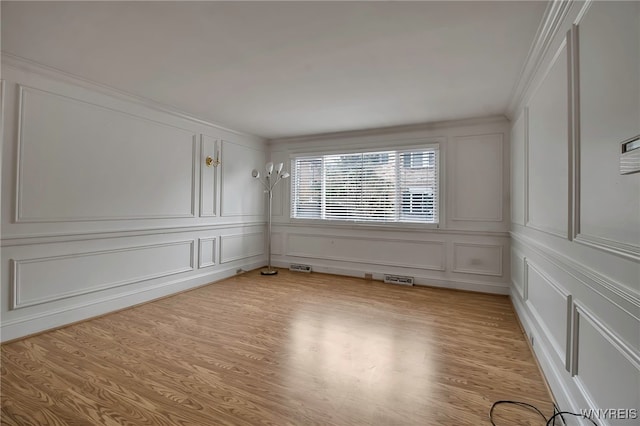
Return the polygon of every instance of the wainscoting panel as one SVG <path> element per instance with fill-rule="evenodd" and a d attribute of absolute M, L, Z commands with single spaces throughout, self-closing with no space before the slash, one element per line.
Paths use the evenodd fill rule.
<path fill-rule="evenodd" d="M 193 132 L 59 94 L 26 86 L 20 86 L 19 135 L 17 173 L 17 222 L 56 222 L 194 217 L 195 205 L 195 178 L 196 136 Z"/>
<path fill-rule="evenodd" d="M 575 340 L 576 352 L 574 359 L 573 371 L 575 379 L 591 408 L 632 408 L 639 409 L 640 395 L 640 352 L 629 347 L 622 343 L 609 328 L 591 313 L 580 306 L 576 306 L 575 312 L 576 332 Z M 625 419 L 610 420 L 610 425 L 628 425 L 637 424 L 633 420 Z M 606 369 L 602 366 L 604 359 L 607 363 Z"/>
<path fill-rule="evenodd" d="M 336 235 L 321 235 L 288 233 L 287 238 L 287 256 L 342 261 L 347 262 L 364 263 L 443 271 L 445 267 L 445 244 L 441 242 L 413 241 L 359 237 L 348 237 Z"/>
<path fill-rule="evenodd" d="M 186 240 L 152 245 L 66 255 L 37 258 L 11 259 L 12 275 L 13 309 L 17 309 L 67 298 L 147 280 L 194 270 L 194 240 Z"/>
<path fill-rule="evenodd" d="M 271 238 L 271 244 L 272 254 L 275 255 L 282 255 L 285 253 L 284 246 L 284 241 L 283 234 L 278 232 L 273 232 Z"/>
<path fill-rule="evenodd" d="M 453 242 L 454 253 L 453 260 L 453 272 L 483 275 L 502 276 L 503 274 L 502 266 L 503 252 L 501 245 L 497 245 L 462 243 Z"/>
<path fill-rule="evenodd" d="M 260 171 L 261 175 L 264 175 L 265 157 L 265 152 L 226 141 L 222 141 L 221 174 L 222 172 L 221 211 L 221 216 L 239 216 L 260 215 L 264 214 L 266 197 L 263 185 L 251 176 L 251 170 L 255 168 Z"/>
<path fill-rule="evenodd" d="M 281 196 L 273 197 L 279 205 L 273 231 L 283 237 L 275 236 L 273 246 L 274 264 L 287 267 L 292 263 L 308 264 L 317 272 L 383 279 L 384 274 L 413 275 L 415 284 L 503 294 L 509 292 L 509 197 L 508 162 L 509 156 L 508 125 L 501 117 L 414 126 L 407 128 L 354 132 L 269 141 L 271 158 L 275 162 L 288 162 L 293 156 L 320 153 L 387 149 L 391 146 L 409 147 L 427 143 L 438 144 L 441 156 L 441 206 L 440 223 L 436 226 L 422 226 L 418 224 L 373 224 L 320 220 L 290 220 L 289 183 L 281 187 Z"/>
<path fill-rule="evenodd" d="M 522 253 L 528 266 L 524 277 L 529 276 L 529 301 L 525 303 L 517 288 L 517 274 L 513 274 L 511 296 L 515 307 L 528 335 L 535 338 L 534 349 L 560 404 L 573 411 L 586 408 L 634 408 L 638 403 L 629 405 L 630 383 L 638 387 L 640 358 L 640 298 L 628 289 L 624 292 L 621 283 L 608 282 L 607 278 L 595 273 L 588 267 L 564 256 L 553 249 L 542 246 L 526 237 L 517 235 L 512 242 L 512 258 Z M 636 425 L 633 421 L 621 422 L 600 420 L 599 425 Z M 562 342 L 567 329 L 566 355 L 563 359 Z M 623 262 L 621 258 L 610 256 L 615 262 Z"/>
<path fill-rule="evenodd" d="M 620 143 L 640 133 L 640 5 L 636 2 L 551 2 L 533 46 L 541 50 L 528 59 L 526 67 L 534 70 L 522 83 L 523 90 L 510 112 L 513 139 L 511 171 L 514 182 L 524 175 L 525 189 L 525 226 L 520 225 L 516 204 L 511 226 L 512 268 L 511 298 L 560 409 L 575 412 L 591 409 L 600 410 L 596 423 L 602 426 L 636 426 L 639 419 L 615 419 L 610 415 L 640 408 L 640 206 L 639 175 L 620 176 Z M 524 165 L 515 151 L 520 148 L 521 116 L 525 116 Z M 517 258 L 522 257 L 527 265 L 523 295 Z M 593 423 L 573 418 L 570 424 L 585 426 Z M 520 196 L 518 188 L 512 187 L 512 200 Z"/>
<path fill-rule="evenodd" d="M 264 195 L 259 183 L 250 178 L 251 167 L 264 167 L 265 140 L 218 126 L 170 108 L 2 52 L 3 102 L 2 170 L 0 293 L 1 341 L 14 339 L 169 295 L 235 275 L 238 269 L 250 270 L 264 265 Z M 222 167 L 206 167 L 205 157 L 217 158 L 223 146 L 230 157 L 224 185 L 221 178 Z M 220 262 L 220 236 L 259 232 L 261 236 L 235 239 L 226 236 L 224 266 Z M 220 192 L 225 193 L 227 210 L 235 217 L 221 218 Z"/>
<path fill-rule="evenodd" d="M 503 134 L 490 134 L 486 135 L 456 137 L 450 147 L 450 153 L 452 157 L 447 163 L 451 170 L 450 176 L 451 186 L 450 190 L 452 211 L 451 220 L 456 221 L 478 221 L 501 222 L 503 217 Z"/>
<path fill-rule="evenodd" d="M 544 330 L 546 335 L 550 340 L 555 352 L 568 370 L 569 366 L 569 350 L 571 307 L 571 296 L 537 267 L 527 261 L 526 275 L 527 279 L 527 303 L 538 322 Z"/>
<path fill-rule="evenodd" d="M 200 173 L 200 217 L 211 217 L 216 216 L 217 202 L 217 188 L 219 165 L 212 164 L 208 166 L 206 162 L 207 157 L 211 157 L 215 161 L 219 160 L 220 153 L 219 140 L 210 136 L 205 135 L 201 135 Z"/>
<path fill-rule="evenodd" d="M 213 266 L 217 264 L 217 245 L 218 239 L 215 237 L 203 237 L 198 239 L 199 241 L 199 257 L 198 268 L 203 268 Z"/>
<path fill-rule="evenodd" d="M 620 175 L 618 168 L 621 142 L 640 135 L 640 2 L 593 2 L 588 6 L 577 27 L 578 42 L 579 102 L 579 114 L 576 118 L 579 130 L 576 153 L 579 166 L 576 171 L 575 190 L 578 195 L 578 209 L 576 217 L 576 240 L 606 250 L 640 260 L 640 227 L 637 222 L 640 217 L 640 179 L 635 175 Z"/>
<path fill-rule="evenodd" d="M 247 233 L 221 236 L 220 253 L 220 263 L 226 263 L 231 261 L 244 259 L 255 256 L 261 255 L 265 253 L 265 236 L 264 232 L 254 232 L 252 233 Z"/>
<path fill-rule="evenodd" d="M 528 199 L 527 226 L 564 238 L 568 238 L 568 145 L 567 56 L 566 43 L 563 42 L 541 83 L 534 92 L 528 104 L 529 115 L 528 126 L 528 151 L 525 155 L 528 160 L 526 181 L 528 182 Z"/>

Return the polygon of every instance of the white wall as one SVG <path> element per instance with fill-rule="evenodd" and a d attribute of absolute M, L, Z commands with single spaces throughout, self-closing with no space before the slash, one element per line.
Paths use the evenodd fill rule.
<path fill-rule="evenodd" d="M 512 221 L 511 226 L 512 300 L 528 334 L 533 338 L 534 349 L 561 409 L 576 411 L 580 409 L 640 408 L 640 174 L 619 175 L 620 142 L 640 133 L 640 2 L 557 3 L 556 30 L 539 43 L 548 47 L 513 113 L 511 140 Z M 637 425 L 638 419 L 597 419 L 601 425 Z"/>
<path fill-rule="evenodd" d="M 274 199 L 273 256 L 275 265 L 287 267 L 292 263 L 309 264 L 316 271 L 358 276 L 370 273 L 376 280 L 386 273 L 414 276 L 417 284 L 438 286 L 504 294 L 508 293 L 510 272 L 508 227 L 509 223 L 509 148 L 508 121 L 500 117 L 420 126 L 410 128 L 348 133 L 337 135 L 270 141 L 271 157 L 274 162 L 284 162 L 289 168 L 291 157 L 297 154 L 379 147 L 383 149 L 394 146 L 427 143 L 439 143 L 441 156 L 441 223 L 438 229 L 421 226 L 368 226 L 348 224 L 290 220 L 290 182 L 279 187 Z"/>
<path fill-rule="evenodd" d="M 250 176 L 251 169 L 265 164 L 265 141 L 206 123 L 98 85 L 5 55 L 2 62 L 4 128 L 2 150 L 2 234 L 0 306 L 2 340 L 12 339 L 184 290 L 235 274 L 238 268 L 251 269 L 265 264 L 264 199 L 261 188 Z M 220 167 L 206 167 L 205 157 L 220 158 Z"/>

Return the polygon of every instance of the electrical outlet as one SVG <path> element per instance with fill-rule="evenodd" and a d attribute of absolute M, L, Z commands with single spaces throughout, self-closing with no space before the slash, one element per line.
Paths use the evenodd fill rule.
<path fill-rule="evenodd" d="M 365 273 L 364 278 L 367 280 L 372 280 L 373 278 L 372 279 L 372 274 L 370 273 Z"/>
<path fill-rule="evenodd" d="M 534 345 L 534 336 L 532 335 L 530 335 L 530 340 L 532 348 Z"/>

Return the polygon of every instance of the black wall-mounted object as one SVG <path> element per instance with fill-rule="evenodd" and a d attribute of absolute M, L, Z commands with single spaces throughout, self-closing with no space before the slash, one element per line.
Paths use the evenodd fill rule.
<path fill-rule="evenodd" d="M 625 175 L 640 172 L 640 134 L 634 137 L 624 141 L 621 143 L 620 166 L 620 174 Z"/>

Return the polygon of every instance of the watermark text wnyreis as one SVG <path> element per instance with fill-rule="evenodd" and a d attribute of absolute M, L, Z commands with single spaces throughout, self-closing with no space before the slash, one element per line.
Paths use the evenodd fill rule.
<path fill-rule="evenodd" d="M 604 409 L 581 409 L 580 412 L 582 416 L 594 419 L 604 420 L 605 419 L 632 420 L 638 419 L 638 408 L 606 408 Z"/>

